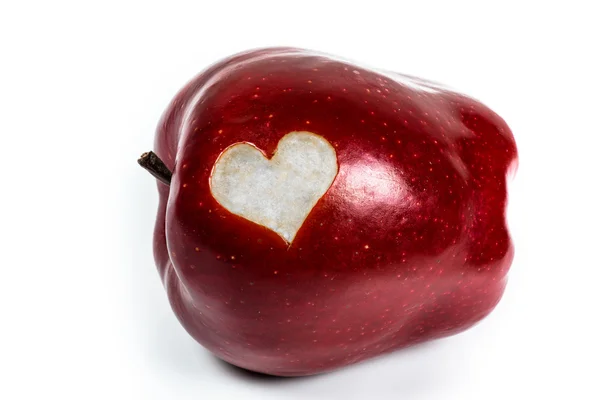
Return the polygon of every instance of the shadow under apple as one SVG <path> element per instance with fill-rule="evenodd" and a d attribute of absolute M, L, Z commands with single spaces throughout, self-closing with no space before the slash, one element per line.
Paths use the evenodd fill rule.
<path fill-rule="evenodd" d="M 343 375 L 348 372 L 355 372 L 364 373 L 363 369 L 372 367 L 373 365 L 395 363 L 401 368 L 405 362 L 415 357 L 419 357 L 419 353 L 425 353 L 430 352 L 439 346 L 443 346 L 443 340 L 420 343 L 410 347 L 398 350 L 372 358 L 331 371 L 324 373 L 312 375 L 292 377 L 279 376 L 271 375 L 253 371 L 236 366 L 225 361 L 216 356 L 212 355 L 212 362 L 215 366 L 228 375 L 245 381 L 263 384 L 273 384 L 278 385 L 284 383 L 292 384 L 307 381 L 319 379 L 325 377 L 333 377 Z"/>

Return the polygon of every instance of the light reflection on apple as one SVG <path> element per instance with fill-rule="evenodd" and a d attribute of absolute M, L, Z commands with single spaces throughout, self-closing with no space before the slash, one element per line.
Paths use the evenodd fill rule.
<path fill-rule="evenodd" d="M 355 163 L 340 166 L 338 189 L 338 195 L 347 203 L 347 207 L 351 208 L 353 213 L 365 214 L 372 213 L 376 208 L 394 206 L 400 209 L 406 209 L 412 206 L 414 201 L 407 184 L 393 166 L 368 156 L 362 158 Z"/>

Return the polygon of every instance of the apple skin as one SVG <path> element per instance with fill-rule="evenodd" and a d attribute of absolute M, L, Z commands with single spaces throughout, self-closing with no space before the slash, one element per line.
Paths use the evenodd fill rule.
<path fill-rule="evenodd" d="M 269 48 L 240 53 L 215 64 L 189 82 L 172 101 L 158 126 L 154 150 L 173 173 L 170 187 L 158 182 L 160 200 L 154 236 L 154 256 L 174 313 L 191 336 L 218 357 L 241 368 L 278 376 L 301 376 L 326 372 L 391 351 L 463 331 L 490 314 L 501 298 L 514 252 L 506 225 L 507 179 L 517 168 L 517 148 L 508 125 L 496 114 L 476 100 L 423 80 L 361 67 L 324 54 L 293 48 Z M 291 131 L 310 131 L 327 139 L 336 149 L 339 171 L 332 185 L 312 210 L 289 247 L 275 232 L 228 212 L 212 197 L 208 182 L 214 162 L 229 145 L 248 141 L 271 157 L 280 139 Z"/>

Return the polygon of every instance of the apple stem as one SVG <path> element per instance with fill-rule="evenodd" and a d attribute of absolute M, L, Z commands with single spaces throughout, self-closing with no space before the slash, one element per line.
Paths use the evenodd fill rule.
<path fill-rule="evenodd" d="M 153 176 L 161 182 L 168 186 L 169 186 L 171 181 L 172 173 L 160 158 L 153 152 L 149 151 L 142 154 L 138 160 L 138 164 L 149 172 Z"/>

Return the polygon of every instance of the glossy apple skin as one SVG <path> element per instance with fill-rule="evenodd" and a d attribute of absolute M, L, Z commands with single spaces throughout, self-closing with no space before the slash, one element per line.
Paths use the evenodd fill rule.
<path fill-rule="evenodd" d="M 514 251 L 506 226 L 507 176 L 516 170 L 517 150 L 511 131 L 501 118 L 478 101 L 431 84 L 388 72 L 382 73 L 302 49 L 272 48 L 240 53 L 214 65 L 188 83 L 174 99 L 163 116 L 157 132 L 154 150 L 174 173 L 170 188 L 158 182 L 160 201 L 154 239 L 155 258 L 173 310 L 189 334 L 218 357 L 239 367 L 272 375 L 297 376 L 322 373 L 404 347 L 463 331 L 489 314 L 501 298 Z M 307 130 L 322 136 L 335 146 L 340 170 L 329 190 L 315 206 L 289 248 L 276 233 L 226 211 L 212 196 L 209 187 L 210 170 L 221 152 L 234 143 L 251 142 L 271 156 L 281 138 L 289 132 Z"/>

